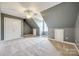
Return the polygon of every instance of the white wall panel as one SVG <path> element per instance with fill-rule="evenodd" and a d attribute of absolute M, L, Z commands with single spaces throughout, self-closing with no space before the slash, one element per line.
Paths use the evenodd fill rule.
<path fill-rule="evenodd" d="M 55 39 L 60 41 L 64 41 L 64 29 L 55 29 Z"/>

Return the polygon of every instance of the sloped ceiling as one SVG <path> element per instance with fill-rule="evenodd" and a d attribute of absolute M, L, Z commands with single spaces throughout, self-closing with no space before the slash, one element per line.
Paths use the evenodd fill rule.
<path fill-rule="evenodd" d="M 36 10 L 36 11 L 40 12 L 54 6 L 61 3 L 62 2 L 0 2 L 0 6 L 1 10 L 3 13 L 7 13 L 13 15 L 25 18 L 25 16 L 24 11 L 28 9 Z"/>
<path fill-rule="evenodd" d="M 0 7 L 2 12 L 5 13 L 10 14 L 15 16 L 24 17 L 25 17 L 24 14 L 24 12 L 25 8 L 24 8 L 17 2 L 0 2 L 1 7 Z"/>

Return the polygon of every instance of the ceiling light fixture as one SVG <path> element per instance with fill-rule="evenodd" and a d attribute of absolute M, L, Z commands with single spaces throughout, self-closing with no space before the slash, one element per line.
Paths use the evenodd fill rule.
<path fill-rule="evenodd" d="M 27 11 L 24 11 L 27 19 L 28 19 L 32 18 L 33 14 L 34 13 L 30 10 L 25 10 Z"/>

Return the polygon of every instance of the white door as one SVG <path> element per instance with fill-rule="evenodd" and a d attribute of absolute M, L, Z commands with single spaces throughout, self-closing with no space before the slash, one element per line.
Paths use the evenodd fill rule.
<path fill-rule="evenodd" d="M 55 39 L 59 41 L 63 41 L 64 39 L 64 29 L 55 29 Z"/>
<path fill-rule="evenodd" d="M 5 17 L 7 18 L 4 18 L 4 40 L 10 40 L 14 39 L 22 37 L 21 36 L 21 20 L 17 19 L 9 18 Z"/>

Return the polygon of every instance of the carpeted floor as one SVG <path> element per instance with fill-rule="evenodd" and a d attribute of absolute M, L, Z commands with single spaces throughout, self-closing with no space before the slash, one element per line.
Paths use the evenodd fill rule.
<path fill-rule="evenodd" d="M 78 51 L 76 49 L 74 45 L 64 43 L 57 41 L 53 39 L 54 40 L 51 40 L 46 37 L 28 37 L 28 38 L 14 39 L 15 40 L 1 41 L 0 44 L 0 56 L 59 56 L 68 55 L 66 56 L 73 55 L 71 56 L 75 55 L 78 55 Z"/>

